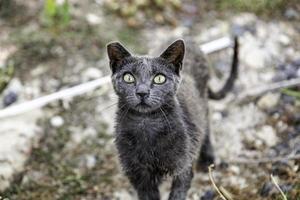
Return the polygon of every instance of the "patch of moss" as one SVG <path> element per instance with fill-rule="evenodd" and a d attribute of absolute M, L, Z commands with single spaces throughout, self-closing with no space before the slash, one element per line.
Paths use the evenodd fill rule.
<path fill-rule="evenodd" d="M 294 1 L 293 0 L 289 1 L 281 0 L 255 0 L 251 1 L 245 0 L 215 0 L 214 3 L 219 10 L 235 10 L 240 11 L 251 12 L 262 15 L 272 15 L 277 13 L 281 13 L 288 5 L 294 3 Z"/>

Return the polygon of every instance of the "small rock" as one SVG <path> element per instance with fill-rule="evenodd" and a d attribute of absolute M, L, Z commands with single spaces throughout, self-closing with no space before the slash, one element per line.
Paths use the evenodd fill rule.
<path fill-rule="evenodd" d="M 286 46 L 290 44 L 290 42 L 291 42 L 289 37 L 287 35 L 283 34 L 281 34 L 281 36 L 280 34 L 278 38 L 280 43 Z"/>
<path fill-rule="evenodd" d="M 103 19 L 98 16 L 94 14 L 90 14 L 92 13 L 88 14 L 87 13 L 86 18 L 87 22 L 91 25 L 96 25 L 101 24 L 102 20 Z"/>
<path fill-rule="evenodd" d="M 282 100 L 285 105 L 289 104 L 293 105 L 295 101 L 295 98 L 291 96 L 284 94 L 282 94 Z"/>
<path fill-rule="evenodd" d="M 215 196 L 215 192 L 211 190 L 207 190 L 209 191 L 205 191 L 205 193 L 201 196 L 200 200 L 213 200 Z"/>
<path fill-rule="evenodd" d="M 51 118 L 50 122 L 52 126 L 57 128 L 62 126 L 64 123 L 64 119 L 60 116 L 55 116 Z"/>
<path fill-rule="evenodd" d="M 291 64 L 289 64 L 285 66 L 284 72 L 287 76 L 287 80 L 288 79 L 296 78 L 297 76 L 297 68 L 299 68 Z"/>
<path fill-rule="evenodd" d="M 280 160 L 282 161 L 275 162 L 272 166 L 272 174 L 275 174 L 279 176 L 285 176 L 289 177 L 292 171 L 292 167 L 291 166 L 287 160 Z"/>
<path fill-rule="evenodd" d="M 264 184 L 260 191 L 260 195 L 263 197 L 268 197 L 271 193 L 273 189 L 274 191 L 274 187 L 273 183 L 269 182 L 268 182 L 264 183 Z"/>
<path fill-rule="evenodd" d="M 59 5 L 63 5 L 64 4 L 66 0 L 56 0 L 56 4 Z"/>
<path fill-rule="evenodd" d="M 86 81 L 92 80 L 95 79 L 102 77 L 102 73 L 99 69 L 94 67 L 92 67 L 88 68 L 88 69 L 84 71 L 83 76 L 83 80 Z"/>
<path fill-rule="evenodd" d="M 278 138 L 273 127 L 266 125 L 262 127 L 261 130 L 257 131 L 257 135 L 258 139 L 259 139 L 264 142 L 267 146 L 273 146 L 278 142 Z"/>
<path fill-rule="evenodd" d="M 235 175 L 239 175 L 240 173 L 240 168 L 237 166 L 233 165 L 229 167 L 229 170 L 235 174 Z"/>
<path fill-rule="evenodd" d="M 213 113 L 212 116 L 212 120 L 219 121 L 221 121 L 223 117 L 222 118 L 222 113 L 221 112 L 217 112 L 217 111 Z"/>
<path fill-rule="evenodd" d="M 5 108 L 6 107 L 12 104 L 17 101 L 18 97 L 17 93 L 13 92 L 15 91 L 10 91 L 4 96 L 3 100 L 3 104 Z"/>
<path fill-rule="evenodd" d="M 132 194 L 131 196 L 129 192 L 125 190 L 120 190 L 122 191 L 116 191 L 114 194 L 115 198 L 118 199 L 127 200 L 131 200 L 133 199 Z"/>
<path fill-rule="evenodd" d="M 287 73 L 286 75 L 283 71 L 279 71 L 272 79 L 273 82 L 277 82 L 282 81 L 287 79 Z"/>
<path fill-rule="evenodd" d="M 84 130 L 82 134 L 83 136 L 88 137 L 92 137 L 92 138 L 96 137 L 98 132 L 97 131 L 97 130 L 91 127 L 89 127 L 85 129 Z"/>
<path fill-rule="evenodd" d="M 300 67 L 300 59 L 297 59 L 293 61 L 292 64 L 293 65 L 297 67 Z"/>
<path fill-rule="evenodd" d="M 89 169 L 91 169 L 95 167 L 96 165 L 96 159 L 94 155 L 88 155 L 85 157 L 86 163 L 86 167 Z"/>
<path fill-rule="evenodd" d="M 253 68 L 256 69 L 261 69 L 265 67 L 270 61 L 270 57 L 271 57 L 268 52 L 265 51 L 267 50 L 254 46 L 253 47 L 249 47 L 249 48 L 246 53 L 245 53 L 242 54 L 241 52 L 243 59 L 248 66 Z"/>
<path fill-rule="evenodd" d="M 293 185 L 287 184 L 281 184 L 280 187 L 285 194 L 292 190 L 293 189 Z"/>
<path fill-rule="evenodd" d="M 259 108 L 264 109 L 270 109 L 274 107 L 278 104 L 280 98 L 280 94 L 276 93 L 267 93 L 266 95 L 262 96 L 259 100 L 257 104 Z"/>
<path fill-rule="evenodd" d="M 286 10 L 284 14 L 284 16 L 288 19 L 292 20 L 293 19 L 298 19 L 300 16 L 298 12 L 294 9 L 292 8 L 290 8 Z"/>

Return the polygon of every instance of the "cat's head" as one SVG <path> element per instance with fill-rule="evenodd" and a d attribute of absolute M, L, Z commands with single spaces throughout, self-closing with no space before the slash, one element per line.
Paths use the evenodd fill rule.
<path fill-rule="evenodd" d="M 183 40 L 178 40 L 173 43 L 158 57 L 152 57 L 140 56 L 142 57 L 133 56 L 119 42 L 114 42 L 107 45 L 107 51 L 110 62 L 110 66 L 112 73 L 112 82 L 116 93 L 119 97 L 121 101 L 131 109 L 143 113 L 151 112 L 157 110 L 162 106 L 167 104 L 173 101 L 180 81 L 180 73 L 184 56 L 185 49 Z"/>

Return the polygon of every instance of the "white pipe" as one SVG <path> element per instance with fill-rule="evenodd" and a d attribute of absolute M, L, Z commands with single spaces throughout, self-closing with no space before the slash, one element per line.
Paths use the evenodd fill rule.
<path fill-rule="evenodd" d="M 0 110 L 0 119 L 3 118 L 21 114 L 44 106 L 53 101 L 60 99 L 65 99 L 83 94 L 89 91 L 91 91 L 104 84 L 109 83 L 110 79 L 110 76 L 106 76 L 101 78 L 85 83 L 66 89 L 64 89 L 55 93 L 48 95 L 26 102 L 11 106 L 4 109 Z"/>

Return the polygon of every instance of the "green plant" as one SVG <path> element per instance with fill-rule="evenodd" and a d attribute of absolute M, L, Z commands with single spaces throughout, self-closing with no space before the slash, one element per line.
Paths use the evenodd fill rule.
<path fill-rule="evenodd" d="M 289 89 L 282 89 L 281 92 L 286 95 L 294 97 L 300 100 L 300 91 L 297 91 Z"/>
<path fill-rule="evenodd" d="M 2 92 L 6 87 L 12 78 L 14 74 L 14 66 L 12 62 L 8 62 L 7 66 L 5 67 L 1 67 L 0 65 L 0 95 Z"/>
<path fill-rule="evenodd" d="M 71 19 L 70 10 L 70 6 L 68 0 L 64 0 L 63 3 L 57 3 L 57 0 L 45 0 L 44 8 L 43 10 L 44 24 L 47 26 L 55 28 L 63 28 L 69 25 L 70 19 Z"/>
<path fill-rule="evenodd" d="M 221 9 L 235 9 L 235 10 L 251 12 L 262 14 L 263 13 L 267 13 L 274 12 L 274 10 L 281 10 L 284 6 L 286 2 L 283 0 L 254 0 L 250 1 L 246 0 L 216 0 L 216 2 L 217 6 Z"/>

